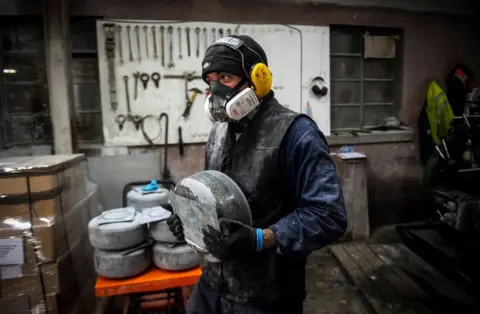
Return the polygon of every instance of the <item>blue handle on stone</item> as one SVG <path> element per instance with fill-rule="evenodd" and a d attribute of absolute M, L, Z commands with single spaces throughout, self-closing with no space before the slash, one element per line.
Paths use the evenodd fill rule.
<path fill-rule="evenodd" d="M 150 183 L 146 185 L 141 188 L 142 191 L 154 191 L 159 189 L 158 184 L 156 180 L 151 180 L 151 182 Z"/>

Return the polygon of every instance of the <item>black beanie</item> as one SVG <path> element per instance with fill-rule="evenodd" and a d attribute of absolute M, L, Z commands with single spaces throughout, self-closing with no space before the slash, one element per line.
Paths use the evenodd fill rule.
<path fill-rule="evenodd" d="M 240 39 L 246 43 L 239 48 L 240 52 L 238 51 L 229 47 L 221 45 L 215 46 L 211 46 L 206 52 L 202 64 L 202 77 L 204 81 L 206 81 L 206 77 L 209 73 L 216 72 L 225 72 L 237 75 L 249 80 L 249 78 L 246 73 L 250 73 L 252 66 L 257 63 L 262 62 L 268 66 L 267 57 L 262 47 L 253 39 L 249 36 L 245 35 L 240 35 L 236 36 L 234 35 L 228 37 L 235 37 Z M 241 52 L 244 57 L 244 67 L 242 67 L 242 57 Z"/>

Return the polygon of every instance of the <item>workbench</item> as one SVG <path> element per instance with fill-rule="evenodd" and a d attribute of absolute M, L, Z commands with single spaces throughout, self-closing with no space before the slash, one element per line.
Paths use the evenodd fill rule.
<path fill-rule="evenodd" d="M 318 314 L 353 313 L 357 314 L 380 313 L 479 313 L 471 309 L 475 306 L 473 300 L 451 281 L 437 271 L 402 244 L 389 245 L 371 244 L 364 242 L 354 242 L 335 245 L 312 253 L 308 260 L 306 281 L 307 293 L 307 298 L 304 304 L 304 314 Z"/>

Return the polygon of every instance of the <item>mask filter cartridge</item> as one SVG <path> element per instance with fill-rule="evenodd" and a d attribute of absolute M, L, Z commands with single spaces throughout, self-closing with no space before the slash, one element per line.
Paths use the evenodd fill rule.
<path fill-rule="evenodd" d="M 246 88 L 230 99 L 221 101 L 214 95 L 209 95 L 205 102 L 204 109 L 206 114 L 210 121 L 214 122 L 217 121 L 226 122 L 228 119 L 238 121 L 245 117 L 259 105 L 259 101 L 253 90 L 250 88 Z M 223 102 L 221 106 L 219 102 Z"/>

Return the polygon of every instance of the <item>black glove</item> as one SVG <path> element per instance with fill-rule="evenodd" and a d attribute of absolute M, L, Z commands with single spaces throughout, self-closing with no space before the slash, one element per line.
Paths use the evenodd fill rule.
<path fill-rule="evenodd" d="M 203 239 L 207 250 L 214 256 L 222 260 L 232 260 L 247 256 L 251 253 L 256 251 L 256 229 L 248 226 L 240 222 L 228 219 L 222 218 L 219 221 L 221 233 L 209 225 L 205 226 L 202 230 L 204 237 Z"/>
<path fill-rule="evenodd" d="M 172 214 L 166 221 L 169 227 L 169 229 L 179 241 L 184 241 L 184 237 L 183 228 L 180 218 L 175 214 Z"/>

